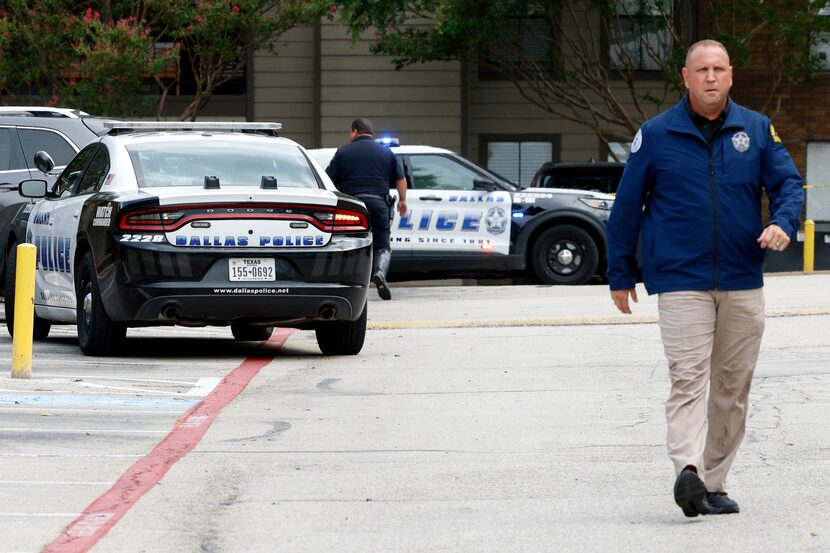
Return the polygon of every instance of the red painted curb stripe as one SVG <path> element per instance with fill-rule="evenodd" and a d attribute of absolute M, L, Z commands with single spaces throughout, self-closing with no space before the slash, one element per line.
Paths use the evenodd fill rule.
<path fill-rule="evenodd" d="M 62 531 L 43 551 L 53 553 L 82 553 L 90 550 L 126 513 L 142 496 L 153 488 L 170 468 L 197 445 L 223 408 L 241 393 L 262 368 L 268 365 L 279 352 L 294 329 L 276 329 L 271 338 L 260 345 L 261 354 L 251 356 L 226 376 L 209 395 L 178 419 L 173 429 L 152 451 L 128 469 L 110 489 L 90 504 L 81 515 Z"/>

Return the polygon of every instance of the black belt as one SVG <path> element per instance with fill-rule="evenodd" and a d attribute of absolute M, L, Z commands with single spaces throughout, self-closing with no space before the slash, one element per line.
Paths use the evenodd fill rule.
<path fill-rule="evenodd" d="M 379 200 L 385 202 L 387 201 L 386 196 L 377 195 L 371 194 L 355 194 L 354 196 L 358 198 L 362 198 L 373 199 Z"/>

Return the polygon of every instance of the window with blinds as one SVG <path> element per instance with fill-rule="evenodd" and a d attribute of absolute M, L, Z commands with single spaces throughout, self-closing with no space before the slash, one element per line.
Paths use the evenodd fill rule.
<path fill-rule="evenodd" d="M 819 55 L 823 54 L 822 62 L 819 68 L 820 71 L 830 71 L 830 33 L 824 32 L 814 34 L 811 38 L 810 46 L 812 55 Z M 830 17 L 830 1 L 826 5 L 819 10 L 817 15 L 820 17 Z"/>
<path fill-rule="evenodd" d="M 554 61 L 551 56 L 553 35 L 552 28 L 548 21 L 540 17 L 528 17 L 508 19 L 504 24 L 503 38 L 492 46 L 489 53 L 482 55 L 479 61 L 479 78 L 488 79 L 508 79 L 512 77 L 532 73 L 535 67 L 546 68 L 553 76 L 555 68 Z"/>
<path fill-rule="evenodd" d="M 522 186 L 529 186 L 534 175 L 544 163 L 554 160 L 555 146 L 555 140 L 542 141 L 538 140 L 511 140 L 496 139 L 486 141 L 486 168 Z"/>
<path fill-rule="evenodd" d="M 609 142 L 608 145 L 609 151 L 606 161 L 616 161 L 625 162 L 627 159 L 630 153 L 631 142 Z M 616 158 L 612 155 L 615 154 Z"/>
<path fill-rule="evenodd" d="M 645 71 L 661 71 L 663 61 L 669 58 L 670 34 L 664 22 L 666 18 L 671 18 L 671 2 L 667 0 L 617 0 L 616 5 L 617 26 L 611 26 L 610 35 L 609 65 L 611 69 Z"/>
<path fill-rule="evenodd" d="M 806 194 L 806 215 L 808 219 L 823 223 L 830 222 L 830 142 L 807 142 L 807 157 L 806 184 L 808 186 Z"/>

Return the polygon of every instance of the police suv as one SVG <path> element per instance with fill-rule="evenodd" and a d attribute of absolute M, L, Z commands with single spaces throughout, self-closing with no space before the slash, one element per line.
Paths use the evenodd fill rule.
<path fill-rule="evenodd" d="M 606 271 L 606 224 L 615 197 L 599 192 L 553 188 L 522 188 L 448 150 L 426 146 L 394 146 L 390 148 L 403 165 L 408 185 L 407 200 L 409 211 L 404 217 L 395 214 L 391 229 L 392 264 L 390 272 L 397 277 L 439 275 L 483 276 L 531 269 L 541 282 L 549 284 L 583 285 Z M 308 150 L 325 169 L 336 148 Z M 397 196 L 393 187 L 389 192 Z"/>
<path fill-rule="evenodd" d="M 371 264 L 371 242 L 367 211 L 362 203 L 337 191 L 320 166 L 296 142 L 275 136 L 279 123 L 194 123 L 108 122 L 109 132 L 80 151 L 49 188 L 44 180 L 22 181 L 20 195 L 41 200 L 24 205 L 13 221 L 7 254 L 5 307 L 9 332 L 13 332 L 14 282 L 18 242 L 36 245 L 35 338 L 45 339 L 52 324 L 77 324 L 80 347 L 87 356 L 117 352 L 128 327 L 159 325 L 228 325 L 237 340 L 265 340 L 276 326 L 315 329 L 319 346 L 325 354 L 357 354 L 363 346 L 366 326 L 366 303 Z M 47 173 L 55 166 L 47 153 L 37 152 L 37 166 Z"/>

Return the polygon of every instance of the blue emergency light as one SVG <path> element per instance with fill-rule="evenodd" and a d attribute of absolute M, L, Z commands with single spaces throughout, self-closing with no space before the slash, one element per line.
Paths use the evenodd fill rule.
<path fill-rule="evenodd" d="M 395 146 L 399 146 L 399 139 L 395 137 L 383 136 L 384 137 L 376 138 L 376 142 L 389 147 Z"/>

